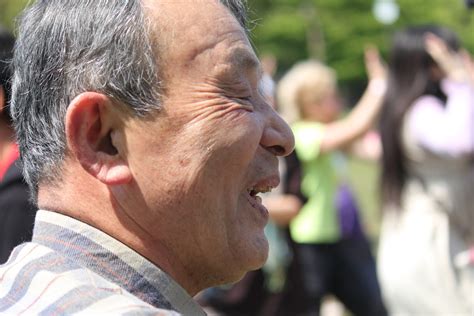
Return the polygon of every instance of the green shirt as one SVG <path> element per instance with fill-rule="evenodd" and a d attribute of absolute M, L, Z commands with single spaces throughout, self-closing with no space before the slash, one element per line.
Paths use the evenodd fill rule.
<path fill-rule="evenodd" d="M 324 124 L 313 122 L 298 122 L 291 125 L 295 136 L 295 150 L 297 155 L 301 162 L 302 170 L 302 181 L 301 188 L 302 192 L 308 199 L 307 203 L 303 206 L 296 218 L 290 223 L 290 229 L 291 235 L 294 241 L 300 243 L 329 243 L 339 241 L 340 235 L 339 224 L 334 202 L 337 186 L 337 177 L 331 161 L 331 153 L 321 154 L 320 149 L 321 143 L 325 129 Z"/>

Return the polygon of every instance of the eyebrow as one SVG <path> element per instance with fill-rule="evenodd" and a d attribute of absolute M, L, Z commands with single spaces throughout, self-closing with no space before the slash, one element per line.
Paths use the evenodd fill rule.
<path fill-rule="evenodd" d="M 232 51 L 232 58 L 236 61 L 236 65 L 237 67 L 242 68 L 246 70 L 256 70 L 259 76 L 263 75 L 263 70 L 261 66 L 260 62 L 255 55 L 251 53 L 248 49 L 242 48 L 237 48 Z"/>

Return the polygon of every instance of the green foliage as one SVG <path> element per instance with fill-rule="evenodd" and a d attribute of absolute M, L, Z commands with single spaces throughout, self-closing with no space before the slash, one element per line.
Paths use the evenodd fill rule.
<path fill-rule="evenodd" d="M 29 0 L 0 0 L 0 24 L 8 29 L 13 30 L 14 28 L 14 20 L 15 18 L 27 4 Z"/>
<path fill-rule="evenodd" d="M 300 18 L 298 12 L 291 8 L 279 8 L 268 13 L 265 17 L 255 28 L 253 37 L 257 50 L 258 54 L 264 54 L 271 53 L 275 55 L 279 61 L 280 65 L 286 68 L 290 67 L 294 61 L 306 58 L 308 55 L 305 36 L 307 27 L 307 22 Z"/>
<path fill-rule="evenodd" d="M 386 56 L 393 32 L 409 25 L 424 24 L 440 24 L 452 28 L 461 38 L 464 45 L 470 52 L 474 52 L 474 13 L 466 8 L 463 0 L 397 0 L 400 10 L 400 17 L 394 25 L 387 26 L 377 22 L 372 13 L 373 0 L 308 0 L 304 1 L 286 0 L 254 0 L 249 2 L 251 6 L 253 16 L 258 22 L 253 32 L 255 45 L 259 53 L 273 53 L 279 61 L 279 73 L 286 71 L 292 64 L 299 60 L 311 57 L 321 59 L 335 69 L 342 84 L 346 85 L 365 81 L 365 72 L 363 60 L 364 47 L 369 44 L 375 45 L 381 50 L 382 56 Z"/>

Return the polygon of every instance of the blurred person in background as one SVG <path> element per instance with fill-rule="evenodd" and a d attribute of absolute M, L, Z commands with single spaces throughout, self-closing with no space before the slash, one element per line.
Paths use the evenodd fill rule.
<path fill-rule="evenodd" d="M 353 110 L 345 118 L 339 119 L 342 108 L 342 102 L 338 94 L 336 76 L 333 70 L 318 61 L 311 60 L 298 63 L 279 82 L 277 98 L 282 108 L 283 116 L 292 123 L 292 129 L 295 135 L 295 151 L 302 165 L 302 192 L 308 199 L 297 216 L 290 223 L 291 236 L 295 243 L 294 264 L 301 275 L 300 292 L 292 299 L 300 302 L 292 305 L 299 309 L 291 311 L 292 315 L 319 315 L 323 298 L 329 294 L 335 295 L 353 314 L 367 316 L 373 315 L 381 316 L 386 314 L 377 280 L 375 264 L 368 241 L 359 222 L 357 206 L 355 199 L 347 185 L 343 174 L 344 164 L 337 153 L 341 150 L 356 154 L 360 157 L 376 159 L 380 153 L 378 143 L 363 141 L 364 136 L 372 127 L 380 110 L 385 90 L 385 71 L 381 63 L 376 50 L 370 48 L 366 53 L 366 64 L 370 81 L 364 94 Z"/>
<path fill-rule="evenodd" d="M 11 120 L 9 105 L 11 90 L 11 80 L 12 72 L 9 62 L 12 58 L 15 39 L 11 33 L 4 28 L 0 26 L 0 264 L 6 261 L 14 247 L 23 242 L 31 240 L 35 212 L 35 208 L 29 201 L 28 187 L 21 174 L 21 170 L 18 165 L 19 152 L 14 137 L 14 133 Z"/>
<path fill-rule="evenodd" d="M 461 53 L 459 40 L 453 32 L 441 26 L 418 26 L 408 28 L 395 34 L 389 62 L 388 87 L 380 122 L 383 148 L 382 183 L 383 220 L 379 247 L 378 264 L 383 294 L 392 315 L 472 315 L 474 308 L 474 266 L 472 260 L 472 248 L 474 241 L 474 93 L 470 61 Z"/>

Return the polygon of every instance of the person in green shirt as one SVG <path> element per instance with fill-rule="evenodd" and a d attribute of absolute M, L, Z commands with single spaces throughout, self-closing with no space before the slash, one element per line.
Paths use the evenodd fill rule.
<path fill-rule="evenodd" d="M 339 191 L 344 178 L 341 171 L 343 170 L 339 152 L 343 150 L 363 158 L 377 159 L 380 154 L 380 143 L 369 133 L 378 115 L 386 88 L 385 70 L 375 49 L 367 49 L 366 54 L 366 65 L 369 77 L 369 83 L 365 92 L 352 111 L 342 119 L 339 118 L 342 108 L 342 102 L 338 94 L 335 72 L 324 64 L 314 60 L 304 61 L 297 64 L 281 79 L 278 88 L 278 101 L 284 116 L 291 124 L 295 137 L 295 150 L 302 166 L 302 177 L 301 190 L 308 200 L 290 224 L 290 232 L 295 245 L 294 263 L 300 271 L 303 295 L 298 295 L 301 301 L 299 315 L 318 315 L 322 300 L 326 294 L 334 294 L 354 315 L 386 315 L 377 280 L 375 265 L 368 242 L 363 233 L 357 218 L 357 206 L 346 185 Z M 348 219 L 353 222 L 346 228 Z"/>

